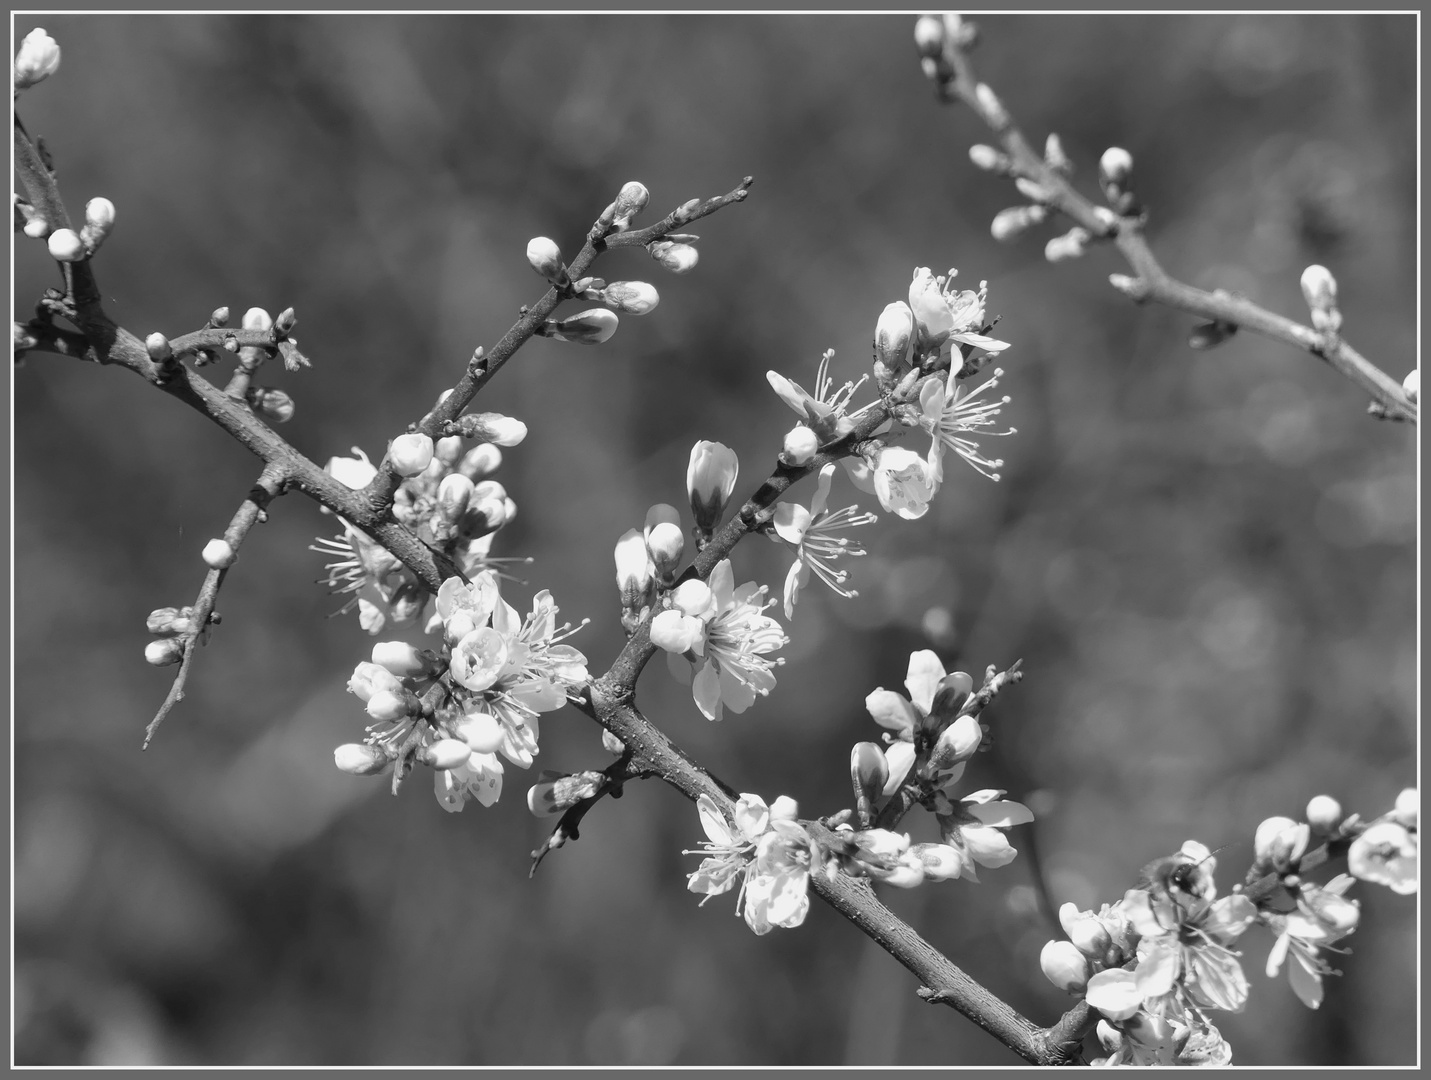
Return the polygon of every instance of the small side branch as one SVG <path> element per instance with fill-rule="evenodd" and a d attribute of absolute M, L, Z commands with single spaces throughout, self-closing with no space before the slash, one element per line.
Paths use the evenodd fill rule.
<path fill-rule="evenodd" d="M 146 728 L 143 749 L 147 748 L 154 735 L 170 711 L 184 696 L 184 688 L 193 659 L 199 645 L 207 640 L 210 626 L 219 623 L 219 617 L 214 610 L 220 588 L 228 572 L 227 568 L 213 568 L 208 571 L 192 608 L 191 627 L 178 637 L 183 649 L 178 671 L 163 704 Z M 266 519 L 266 508 L 284 489 L 285 475 L 281 467 L 271 464 L 263 470 L 254 487 L 240 506 L 223 535 L 223 539 L 235 553 L 253 526 Z"/>

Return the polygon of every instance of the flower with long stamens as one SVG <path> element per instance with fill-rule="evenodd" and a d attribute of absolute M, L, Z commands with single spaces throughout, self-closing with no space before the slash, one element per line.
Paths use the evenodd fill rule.
<path fill-rule="evenodd" d="M 808 393 L 799 384 L 772 370 L 767 372 L 767 379 L 777 394 L 817 435 L 822 445 L 853 430 L 853 423 L 845 414 L 852 396 L 868 376 L 863 376 L 856 382 L 847 382 L 836 388 L 829 374 L 830 363 L 835 350 L 827 350 L 822 356 L 817 369 L 814 394 Z"/>
<path fill-rule="evenodd" d="M 850 572 L 834 568 L 832 564 L 841 556 L 859 557 L 867 553 L 863 546 L 837 533 L 845 530 L 872 523 L 876 520 L 876 515 L 867 512 L 861 513 L 855 504 L 832 512 L 825 508 L 836 465 L 828 462 L 820 471 L 816 492 L 808 509 L 797 504 L 777 502 L 773 520 L 773 536 L 796 548 L 796 557 L 785 580 L 783 597 L 785 617 L 792 618 L 800 589 L 806 585 L 812 572 L 836 594 L 847 598 L 857 596 L 857 591 L 844 587 Z"/>
<path fill-rule="evenodd" d="M 953 282 L 958 270 L 950 269 L 947 275 L 935 276 L 926 266 L 915 269 L 909 292 L 909 304 L 914 316 L 924 351 L 938 349 L 941 358 L 950 358 L 952 369 L 962 367 L 963 351 L 957 364 L 952 362 L 954 345 L 963 345 L 995 355 L 1009 347 L 1009 343 L 988 337 L 981 332 L 985 324 L 985 308 L 987 297 L 987 284 L 981 281 L 978 292 L 956 289 Z"/>
<path fill-rule="evenodd" d="M 1000 436 L 1016 434 L 1014 427 L 999 431 L 989 430 L 1002 407 L 1011 400 L 1008 395 L 994 401 L 983 395 L 997 387 L 1003 369 L 995 369 L 993 377 L 971 390 L 957 380 L 957 368 L 951 368 L 946 378 L 931 378 L 924 383 L 920 393 L 921 416 L 918 424 L 933 437 L 928 459 L 936 486 L 943 479 L 943 453 L 952 450 L 982 474 L 996 481 L 1000 478 L 996 470 L 1003 465 L 1002 459 L 989 459 L 983 456 L 977 443 L 969 434 Z"/>

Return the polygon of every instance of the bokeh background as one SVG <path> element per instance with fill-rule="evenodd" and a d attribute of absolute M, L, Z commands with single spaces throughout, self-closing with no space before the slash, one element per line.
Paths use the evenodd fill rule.
<path fill-rule="evenodd" d="M 522 256 L 530 236 L 554 236 L 569 252 L 626 179 L 645 182 L 657 213 L 756 176 L 750 200 L 700 223 L 700 266 L 674 278 L 637 251 L 607 255 L 597 273 L 656 283 L 662 305 L 597 349 L 534 339 L 491 386 L 480 407 L 521 416 L 531 433 L 497 474 L 522 509 L 497 551 L 536 558 L 515 600 L 550 587 L 597 672 L 621 647 L 611 547 L 654 501 L 681 502 L 690 443 L 708 437 L 736 449 L 750 491 L 793 420 L 764 381 L 770 367 L 807 384 L 827 347 L 840 380 L 865 371 L 875 319 L 922 264 L 989 284 L 1018 435 L 992 444 L 1008 462 L 997 485 L 955 463 L 927 519 L 874 525 L 850 602 L 811 586 L 797 608 L 777 690 L 748 713 L 711 725 L 658 662 L 643 677 L 639 700 L 691 753 L 737 789 L 794 796 L 811 816 L 847 805 L 849 745 L 877 734 L 861 703 L 875 686 L 901 688 L 910 651 L 928 647 L 973 673 L 1020 658 L 1028 677 L 991 711 L 998 745 L 969 770 L 972 787 L 1004 787 L 1039 810 L 1009 868 L 885 898 L 935 944 L 1031 1018 L 1048 1023 L 1068 1004 L 1038 973 L 1038 949 L 1057 929 L 1045 902 L 1115 900 L 1147 861 L 1193 837 L 1218 848 L 1223 889 L 1248 865 L 1254 825 L 1324 792 L 1371 816 L 1416 779 L 1416 432 L 1366 418 L 1364 396 L 1313 358 L 1244 333 L 1210 355 L 1189 351 L 1185 316 L 1132 306 L 1106 285 L 1116 252 L 1050 266 L 1042 232 L 999 246 L 987 226 L 1017 195 L 966 157 L 987 135 L 964 109 L 937 105 L 914 57 L 911 16 L 83 16 L 17 19 L 15 37 L 43 24 L 64 47 L 61 72 L 18 102 L 25 123 L 50 145 L 73 213 L 97 193 L 117 203 L 118 226 L 95 264 L 113 316 L 137 334 L 197 329 L 214 306 L 295 308 L 312 371 L 274 377 L 299 403 L 285 436 L 318 461 L 357 445 L 375 455 L 543 290 Z M 529 881 L 528 856 L 550 828 L 524 808 L 526 776 L 512 767 L 499 805 L 444 814 L 419 774 L 401 794 L 333 769 L 331 747 L 360 736 L 366 717 L 343 684 L 372 643 L 325 593 L 310 538 L 335 531 L 308 501 L 284 498 L 244 548 L 185 699 L 145 754 L 139 742 L 172 674 L 142 662 L 147 611 L 193 601 L 203 541 L 221 530 L 256 475 L 256 463 L 216 429 L 127 373 L 37 356 L 14 376 L 14 1052 L 17 1063 L 404 1064 L 1017 1064 L 1015 1056 L 951 1011 L 924 1007 L 909 974 L 818 902 L 802 929 L 755 938 L 722 896 L 701 908 L 683 886 L 701 833 L 693 807 L 655 781 L 603 806 Z M 1319 261 L 1337 274 L 1349 340 L 1398 379 L 1416 362 L 1416 22 L 1412 16 L 1058 17 L 988 16 L 975 61 L 1035 142 L 1057 131 L 1090 195 L 1104 147 L 1131 151 L 1155 249 L 1172 273 L 1303 318 L 1299 273 Z M 1365 920 L 1316 1014 L 1262 974 L 1269 938 L 1245 938 L 1252 1002 L 1244 1015 L 1216 1017 L 1240 1064 L 1410 1064 L 1417 1050 L 1415 900 L 1359 886 Z M 605 764 L 596 727 L 571 711 L 544 720 L 541 766 L 573 770 Z M 18 238 L 14 305 L 22 319 L 56 272 L 38 243 Z M 737 580 L 783 581 L 784 551 L 756 540 L 736 549 Z"/>

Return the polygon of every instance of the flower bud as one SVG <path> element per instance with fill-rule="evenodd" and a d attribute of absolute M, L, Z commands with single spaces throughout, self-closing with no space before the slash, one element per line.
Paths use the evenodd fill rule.
<path fill-rule="evenodd" d="M 1404 393 L 1410 402 L 1416 403 L 1419 395 L 1419 369 L 1413 369 L 1405 378 L 1402 385 Z"/>
<path fill-rule="evenodd" d="M 276 388 L 251 386 L 245 393 L 245 399 L 256 413 L 275 423 L 283 423 L 291 420 L 297 407 L 289 394 Z"/>
<path fill-rule="evenodd" d="M 414 677 L 430 674 L 433 669 L 433 662 L 429 656 L 411 644 L 401 641 L 388 641 L 375 643 L 372 650 L 372 662 L 388 671 L 396 677 Z"/>
<path fill-rule="evenodd" d="M 618 230 L 625 230 L 629 225 L 631 220 L 645 208 L 649 201 L 649 192 L 644 185 L 636 181 L 631 181 L 624 184 L 613 204 L 613 226 Z"/>
<path fill-rule="evenodd" d="M 494 443 L 486 442 L 479 445 L 466 452 L 457 468 L 460 473 L 475 481 L 479 480 L 495 471 L 500 467 L 502 456 L 500 449 Z"/>
<path fill-rule="evenodd" d="M 1310 309 L 1313 327 L 1317 330 L 1334 332 L 1339 329 L 1342 321 L 1341 315 L 1336 306 L 1337 286 L 1335 279 L 1327 268 L 1314 264 L 1305 269 L 1301 278 L 1301 287 Z"/>
<path fill-rule="evenodd" d="M 697 264 L 699 256 L 697 249 L 687 244 L 668 241 L 657 241 L 647 245 L 648 252 L 662 267 L 671 272 L 681 274 L 689 272 Z"/>
<path fill-rule="evenodd" d="M 237 559 L 237 554 L 229 543 L 225 539 L 217 538 L 209 541 L 202 550 L 202 558 L 213 569 L 226 569 L 232 566 Z"/>
<path fill-rule="evenodd" d="M 854 745 L 851 752 L 850 773 L 861 823 L 867 825 L 874 815 L 874 802 L 881 794 L 889 778 L 889 770 L 883 749 L 876 742 L 862 741 Z"/>
<path fill-rule="evenodd" d="M 146 619 L 146 629 L 152 634 L 186 634 L 193 630 L 193 622 L 191 609 L 180 609 L 172 607 L 167 607 L 153 610 Z"/>
<path fill-rule="evenodd" d="M 1014 239 L 1028 228 L 1044 221 L 1047 215 L 1047 208 L 1041 205 L 1029 205 L 1008 208 L 999 212 L 994 218 L 991 225 L 991 234 L 996 241 L 1006 242 Z"/>
<path fill-rule="evenodd" d="M 688 495 L 698 533 L 709 536 L 719 522 L 734 487 L 738 472 L 738 460 L 734 451 L 720 443 L 703 440 L 693 446 L 688 466 L 687 481 Z"/>
<path fill-rule="evenodd" d="M 389 452 L 390 461 L 395 471 L 401 476 L 410 477 L 420 474 L 427 468 L 433 457 L 434 447 L 432 438 L 422 433 L 406 433 L 393 440 Z"/>
<path fill-rule="evenodd" d="M 1238 328 L 1237 324 L 1217 321 L 1196 325 L 1189 335 L 1188 343 L 1191 348 L 1202 351 L 1208 350 L 1221 344 L 1233 336 Z"/>
<path fill-rule="evenodd" d="M 780 820 L 795 820 L 798 815 L 798 805 L 795 799 L 781 794 L 769 804 L 769 813 L 771 821 Z"/>
<path fill-rule="evenodd" d="M 467 764 L 473 752 L 466 742 L 453 739 L 441 739 L 423 749 L 419 755 L 421 761 L 436 770 L 447 770 Z"/>
<path fill-rule="evenodd" d="M 454 524 L 461 519 L 475 490 L 472 480 L 460 473 L 451 473 L 443 478 L 438 488 L 437 497 L 437 510 L 440 518 L 450 524 Z"/>
<path fill-rule="evenodd" d="M 1391 817 L 1408 829 L 1418 829 L 1419 801 L 1418 788 L 1408 788 L 1402 790 L 1396 799 Z"/>
<path fill-rule="evenodd" d="M 1100 178 L 1104 183 L 1112 183 L 1122 186 L 1130 176 L 1133 165 L 1133 160 L 1129 152 L 1119 147 L 1109 147 L 1102 155 L 1099 162 Z"/>
<path fill-rule="evenodd" d="M 109 199 L 102 197 L 92 198 L 86 205 L 85 212 L 86 221 L 80 232 L 80 238 L 88 252 L 93 253 L 107 236 L 112 229 L 115 219 L 115 206 Z"/>
<path fill-rule="evenodd" d="M 243 329 L 264 331 L 272 329 L 274 325 L 273 319 L 265 309 L 257 307 L 252 307 L 245 312 L 241 325 Z"/>
<path fill-rule="evenodd" d="M 463 439 L 459 436 L 449 436 L 435 440 L 434 453 L 436 459 L 449 469 L 454 469 L 462 459 L 464 448 Z"/>
<path fill-rule="evenodd" d="M 667 523 L 680 527 L 681 521 L 680 514 L 676 507 L 665 503 L 656 503 L 649 508 L 645 518 L 644 527 L 644 535 L 649 540 L 650 531 L 658 524 Z"/>
<path fill-rule="evenodd" d="M 1147 291 L 1139 279 L 1126 275 L 1114 273 L 1109 275 L 1109 282 L 1114 288 L 1135 301 L 1141 301 Z"/>
<path fill-rule="evenodd" d="M 366 711 L 374 720 L 391 722 L 399 720 L 416 712 L 418 705 L 416 697 L 404 687 L 397 690 L 379 690 L 370 697 L 366 704 Z"/>
<path fill-rule="evenodd" d="M 1349 899 L 1329 888 L 1319 888 L 1305 884 L 1301 890 L 1301 899 L 1320 921 L 1324 923 L 1337 936 L 1349 933 L 1358 926 L 1360 918 L 1359 902 Z"/>
<path fill-rule="evenodd" d="M 806 465 L 815 457 L 819 450 L 819 438 L 807 425 L 799 424 L 785 436 L 780 457 L 785 464 L 798 467 Z"/>
<path fill-rule="evenodd" d="M 619 319 L 613 312 L 600 308 L 587 310 L 561 320 L 548 320 L 538 332 L 544 336 L 575 343 L 594 344 L 605 342 L 613 336 L 619 326 Z"/>
<path fill-rule="evenodd" d="M 342 744 L 334 750 L 335 765 L 342 771 L 355 775 L 372 775 L 382 772 L 390 763 L 390 759 L 375 747 L 367 744 L 350 744 Z"/>
<path fill-rule="evenodd" d="M 1111 935 L 1101 919 L 1090 912 L 1081 912 L 1073 902 L 1066 902 L 1059 908 L 1058 915 L 1061 926 L 1071 942 L 1082 954 L 1091 959 L 1103 960 L 1112 944 Z"/>
<path fill-rule="evenodd" d="M 987 84 L 979 83 L 975 89 L 975 98 L 980 109 L 984 114 L 985 121 L 996 131 L 1001 131 L 1010 124 L 1010 116 L 995 93 Z"/>
<path fill-rule="evenodd" d="M 184 645 L 180 639 L 171 637 L 153 640 L 145 647 L 145 660 L 153 666 L 165 666 L 177 663 L 183 658 Z"/>
<path fill-rule="evenodd" d="M 982 170 L 1001 173 L 1007 172 L 1011 166 L 1011 161 L 1007 155 L 993 147 L 985 144 L 976 144 L 970 147 L 969 156 L 972 163 Z"/>
<path fill-rule="evenodd" d="M 1083 227 L 1075 226 L 1066 233 L 1047 241 L 1045 249 L 1045 256 L 1048 262 L 1057 262 L 1079 257 L 1084 253 L 1086 243 L 1090 238 L 1090 234 Z"/>
<path fill-rule="evenodd" d="M 657 290 L 650 284 L 643 282 L 630 282 L 618 281 L 607 285 L 601 292 L 600 298 L 610 306 L 620 311 L 636 316 L 647 314 L 656 307 L 659 301 Z"/>
<path fill-rule="evenodd" d="M 977 751 L 983 740 L 983 730 L 977 719 L 970 714 L 959 718 L 941 732 L 930 754 L 928 763 L 932 774 L 946 771 L 971 758 Z"/>
<path fill-rule="evenodd" d="M 24 235 L 33 239 L 40 239 L 46 237 L 50 228 L 49 222 L 36 212 L 26 222 L 23 228 Z"/>
<path fill-rule="evenodd" d="M 653 569 L 644 537 L 635 529 L 630 529 L 619 538 L 615 548 L 615 558 L 618 586 L 624 609 L 637 611 L 648 603 Z"/>
<path fill-rule="evenodd" d="M 673 579 L 676 570 L 680 564 L 684 550 L 684 535 L 679 525 L 666 522 L 658 523 L 646 532 L 645 543 L 653 567 L 662 580 L 668 582 Z"/>
<path fill-rule="evenodd" d="M 917 19 L 914 32 L 914 38 L 917 50 L 921 57 L 937 57 L 943 49 L 945 33 L 943 20 L 937 16 L 925 15 Z"/>
<path fill-rule="evenodd" d="M 209 325 L 214 328 L 221 328 L 227 326 L 229 322 L 231 313 L 227 306 L 222 306 L 214 309 L 209 318 Z"/>
<path fill-rule="evenodd" d="M 539 236 L 531 240 L 527 246 L 526 257 L 533 270 L 548 280 L 555 281 L 563 279 L 566 273 L 559 246 L 549 238 Z"/>
<path fill-rule="evenodd" d="M 915 328 L 915 316 L 908 304 L 901 300 L 887 305 L 882 312 L 877 323 L 873 347 L 875 359 L 882 363 L 893 372 L 901 368 L 908 359 Z"/>
<path fill-rule="evenodd" d="M 74 262 L 86 258 L 88 253 L 79 235 L 70 229 L 60 228 L 50 234 L 48 240 L 48 248 L 51 256 L 59 262 Z"/>
<path fill-rule="evenodd" d="M 23 40 L 14 60 L 12 70 L 13 87 L 16 92 L 26 89 L 46 79 L 58 69 L 61 57 L 61 50 L 55 40 L 42 28 L 36 28 L 28 33 Z"/>
<path fill-rule="evenodd" d="M 1273 816 L 1260 823 L 1254 836 L 1255 863 L 1260 867 L 1282 873 L 1293 868 L 1304 852 L 1309 841 L 1309 827 L 1286 817 Z"/>
<path fill-rule="evenodd" d="M 356 665 L 353 675 L 348 680 L 347 689 L 366 704 L 379 691 L 400 692 L 403 688 L 398 678 L 385 668 L 375 663 L 361 662 Z"/>
<path fill-rule="evenodd" d="M 1072 173 L 1072 164 L 1063 148 L 1061 140 L 1057 134 L 1050 132 L 1046 139 L 1044 158 L 1045 163 L 1049 168 L 1066 176 Z"/>
<path fill-rule="evenodd" d="M 498 751 L 505 739 L 505 730 L 496 717 L 486 712 L 476 711 L 469 713 L 455 725 L 458 733 L 472 752 L 481 753 L 492 753 Z"/>
<path fill-rule="evenodd" d="M 1043 948 L 1040 955 L 1040 965 L 1044 974 L 1055 987 L 1067 993 L 1081 995 L 1086 988 L 1091 974 L 1088 958 L 1070 941 L 1050 940 Z"/>
<path fill-rule="evenodd" d="M 1310 800 L 1306 808 L 1306 818 L 1309 825 L 1318 832 L 1330 834 L 1338 828 L 1342 820 L 1342 809 L 1340 804 L 1335 798 L 1325 795 L 1317 795 Z"/>

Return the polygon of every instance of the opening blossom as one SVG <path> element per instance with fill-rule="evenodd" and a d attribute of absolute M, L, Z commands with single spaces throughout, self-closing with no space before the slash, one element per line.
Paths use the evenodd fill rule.
<path fill-rule="evenodd" d="M 839 596 L 849 598 L 857 595 L 857 591 L 843 587 L 849 575 L 848 571 L 835 569 L 832 564 L 842 555 L 857 557 L 867 554 L 864 547 L 846 537 L 837 535 L 840 531 L 872 523 L 877 519 L 873 513 L 859 513 L 856 504 L 832 512 L 825 509 L 835 467 L 832 462 L 821 468 L 815 493 L 809 508 L 786 502 L 777 503 L 773 519 L 773 536 L 796 548 L 796 557 L 786 577 L 783 594 L 784 614 L 791 619 L 799 592 L 808 582 L 811 572 Z"/>
<path fill-rule="evenodd" d="M 1418 831 L 1419 805 L 1417 789 L 1407 788 L 1397 798 L 1395 809 L 1389 815 L 1370 824 L 1352 843 L 1347 855 L 1349 872 L 1356 878 L 1387 886 L 1398 894 L 1406 895 L 1417 892 L 1419 875 L 1419 854 Z"/>
<path fill-rule="evenodd" d="M 904 781 L 914 763 L 916 754 L 915 737 L 917 729 L 929 726 L 936 696 L 944 684 L 966 683 L 969 677 L 960 673 L 946 673 L 942 663 L 932 650 L 919 650 L 910 655 L 905 685 L 910 697 L 879 687 L 866 696 L 865 705 L 872 718 L 883 727 L 890 729 L 883 737 L 887 744 L 885 754 L 889 774 L 882 794 L 887 796 L 896 791 Z M 944 783 L 952 784 L 963 772 L 961 763 L 956 770 L 951 770 Z"/>
<path fill-rule="evenodd" d="M 938 348 L 941 356 L 951 358 L 951 365 L 956 371 L 963 363 L 963 354 L 961 350 L 959 363 L 952 363 L 953 346 L 963 345 L 995 355 L 1009 347 L 1009 343 L 988 337 L 981 333 L 986 321 L 987 284 L 981 282 L 978 292 L 956 289 L 953 282 L 958 270 L 950 269 L 947 275 L 935 276 L 926 266 L 915 269 L 909 292 L 909 305 L 920 333 L 921 342 L 927 349 Z"/>
<path fill-rule="evenodd" d="M 651 641 L 673 655 L 685 655 L 696 668 L 692 684 L 694 702 L 709 720 L 722 720 L 724 707 L 738 713 L 745 711 L 759 695 L 767 695 L 776 684 L 773 667 L 784 660 L 770 660 L 765 657 L 789 642 L 777 620 L 762 613 L 776 601 L 766 598 L 766 587 L 749 581 L 736 589 L 729 559 L 717 563 L 706 584 L 694 579 L 683 583 L 670 593 L 672 607 L 655 615 L 650 628 Z"/>
<path fill-rule="evenodd" d="M 736 805 L 734 822 L 730 824 L 710 796 L 699 796 L 697 807 L 707 838 L 701 849 L 682 852 L 706 856 L 698 869 L 688 876 L 688 890 L 711 896 L 729 891 L 739 879 L 740 889 L 737 899 L 737 914 L 743 914 L 749 927 L 760 936 L 777 926 L 791 929 L 802 924 L 809 909 L 808 887 L 810 867 L 816 850 L 808 834 L 795 818 L 798 808 L 793 800 L 782 796 L 769 806 L 758 795 L 742 794 Z"/>
<path fill-rule="evenodd" d="M 826 350 L 818 365 L 813 396 L 798 384 L 773 370 L 767 371 L 767 380 L 777 394 L 819 438 L 821 446 L 853 430 L 853 423 L 845 414 L 852 396 L 868 376 L 863 376 L 856 382 L 846 382 L 836 389 L 829 374 L 830 362 L 834 355 L 834 350 Z"/>
<path fill-rule="evenodd" d="M 884 509 L 908 520 L 918 519 L 928 511 L 929 503 L 939 488 L 939 470 L 928 460 L 906 447 L 881 445 L 868 460 L 861 458 L 842 458 L 841 462 L 856 487 L 875 495 Z"/>

